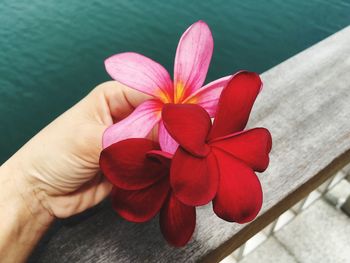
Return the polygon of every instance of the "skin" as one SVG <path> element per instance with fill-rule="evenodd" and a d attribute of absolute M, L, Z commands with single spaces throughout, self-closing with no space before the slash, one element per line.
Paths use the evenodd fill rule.
<path fill-rule="evenodd" d="M 102 136 L 105 129 L 112 124 L 128 116 L 137 105 L 150 97 L 111 80 L 98 86 L 79 102 L 52 122 L 30 140 L 16 153 L 0 167 L 0 257 L 2 262 L 24 262 L 47 229 L 56 218 L 66 218 L 81 212 L 99 203 L 110 193 L 112 186 L 101 174 L 99 170 L 99 156 L 102 149 Z"/>

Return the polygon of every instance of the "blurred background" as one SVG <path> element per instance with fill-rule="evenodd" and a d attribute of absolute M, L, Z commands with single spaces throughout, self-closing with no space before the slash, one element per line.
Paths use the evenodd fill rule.
<path fill-rule="evenodd" d="M 293 0 L 227 1 L 222 0 L 204 1 L 173 0 L 169 1 L 116 1 L 108 0 L 102 1 L 0 0 L 0 118 L 1 122 L 0 153 L 0 164 L 11 155 L 24 143 L 45 125 L 80 99 L 99 83 L 110 79 L 104 68 L 104 59 L 113 54 L 126 51 L 133 51 L 141 53 L 163 64 L 171 74 L 176 46 L 181 35 L 188 26 L 200 19 L 208 23 L 214 35 L 215 47 L 207 81 L 230 74 L 240 69 L 246 69 L 261 73 L 349 24 L 350 20 L 350 2 L 346 0 L 325 0 L 297 1 Z"/>

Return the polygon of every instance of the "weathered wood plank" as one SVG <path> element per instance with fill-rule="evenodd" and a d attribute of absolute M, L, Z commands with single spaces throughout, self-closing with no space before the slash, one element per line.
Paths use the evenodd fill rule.
<path fill-rule="evenodd" d="M 186 248 L 178 249 L 169 247 L 162 239 L 158 226 L 157 218 L 146 224 L 135 224 L 124 221 L 116 216 L 107 203 L 95 214 L 77 224 L 62 226 L 51 235 L 48 244 L 34 254 L 33 260 L 43 262 L 191 262 L 202 260 L 208 262 L 216 262 L 225 256 L 295 203 L 305 196 L 348 162 L 350 162 L 350 26 L 314 46 L 262 74 L 264 82 L 264 90 L 257 100 L 249 125 L 250 127 L 261 126 L 270 128 L 273 138 L 273 147 L 270 166 L 267 172 L 259 176 L 264 190 L 264 204 L 259 217 L 253 222 L 247 225 L 232 224 L 219 219 L 212 213 L 210 205 L 198 209 L 197 226 L 193 240 Z"/>

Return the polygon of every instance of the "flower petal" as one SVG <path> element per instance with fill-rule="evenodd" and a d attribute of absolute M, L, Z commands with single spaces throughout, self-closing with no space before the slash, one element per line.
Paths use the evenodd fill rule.
<path fill-rule="evenodd" d="M 125 139 L 132 138 L 143 138 L 147 136 L 155 125 L 160 121 L 161 115 L 160 110 L 161 112 L 162 103 L 156 100 L 147 100 L 138 106 L 129 116 L 122 120 L 112 125 L 106 129 L 103 135 L 103 147 L 104 149 L 112 144 Z"/>
<path fill-rule="evenodd" d="M 242 71 L 234 75 L 222 92 L 220 97 L 217 111 L 211 132 L 209 136 L 210 139 L 228 135 L 237 132 L 242 131 L 246 126 L 252 107 L 261 87 L 262 83 L 258 74 L 252 72 Z"/>
<path fill-rule="evenodd" d="M 149 220 L 155 216 L 160 210 L 165 201 L 169 191 L 169 183 L 168 178 L 165 178 L 146 188 L 139 190 L 125 190 L 118 188 L 114 188 L 112 192 L 112 205 L 114 209 L 120 216 L 129 221 L 134 222 L 144 222 Z"/>
<path fill-rule="evenodd" d="M 126 190 L 135 190 L 145 188 L 149 186 L 164 177 L 169 175 L 169 171 L 170 165 L 167 166 L 156 159 L 147 157 L 146 154 L 150 151 L 159 149 L 159 145 L 151 140 L 141 138 L 137 139 L 127 139 L 111 145 L 102 151 L 100 157 L 100 167 L 106 177 L 113 185 Z"/>
<path fill-rule="evenodd" d="M 229 222 L 245 223 L 254 219 L 260 210 L 262 205 L 262 191 L 260 183 L 257 177 L 251 168 L 250 168 L 242 162 L 227 154 L 219 150 L 213 150 L 214 153 L 217 159 L 220 173 L 220 182 L 216 196 L 213 201 L 213 209 L 217 216 Z"/>
<path fill-rule="evenodd" d="M 198 21 L 189 27 L 182 36 L 177 47 L 174 68 L 174 102 L 177 103 L 199 89 L 204 83 L 210 62 L 213 50 L 213 40 L 211 32 L 207 24 L 202 21 Z"/>
<path fill-rule="evenodd" d="M 213 199 L 217 191 L 219 179 L 218 173 L 218 169 L 215 157 L 213 154 L 209 154 L 206 158 L 198 158 L 191 155 L 180 147 L 179 147 L 174 156 L 173 159 L 170 171 L 170 182 L 174 193 L 179 200 L 184 203 L 192 206 L 205 205 Z"/>
<path fill-rule="evenodd" d="M 160 120 L 158 132 L 159 142 L 160 146 L 163 152 L 164 151 L 173 154 L 174 154 L 179 145 L 170 135 L 166 129 L 162 120 L 161 122 Z"/>
<path fill-rule="evenodd" d="M 155 160 L 159 163 L 160 163 L 166 167 L 170 168 L 171 161 L 172 157 L 172 154 L 159 150 L 152 150 L 146 153 L 147 157 Z"/>
<path fill-rule="evenodd" d="M 192 236 L 195 228 L 196 222 L 196 214 L 195 207 L 189 206 L 182 203 L 171 193 L 161 210 L 160 215 L 160 228 L 163 235 L 167 242 L 174 246 L 179 247 L 186 245 Z"/>
<path fill-rule="evenodd" d="M 208 134 L 211 127 L 211 121 L 209 116 L 207 112 L 201 107 L 197 105 L 193 104 L 165 104 L 162 111 L 162 118 L 165 127 L 171 136 L 184 148 L 191 153 L 197 156 L 204 156 L 209 153 L 209 148 L 206 144 L 206 138 Z"/>
<path fill-rule="evenodd" d="M 196 104 L 200 105 L 201 106 L 207 111 L 210 116 L 210 117 L 214 117 L 217 109 L 217 106 L 220 95 L 223 89 L 231 78 L 233 76 L 228 76 L 221 78 L 209 83 L 201 88 L 199 89 L 188 97 L 183 103 Z"/>
<path fill-rule="evenodd" d="M 269 153 L 271 149 L 272 144 L 272 140 L 270 132 L 264 128 L 255 128 L 247 131 L 242 132 L 236 135 L 228 136 L 221 139 L 220 138 L 216 139 L 209 145 L 212 147 L 216 147 L 236 157 L 244 162 L 254 170 L 259 172 L 263 172 L 268 167 L 269 161 Z"/>
<path fill-rule="evenodd" d="M 114 79 L 130 87 L 160 99 L 165 102 L 172 101 L 173 95 L 173 85 L 168 72 L 162 65 L 140 54 L 131 52 L 126 52 L 114 55 L 105 60 L 105 67 L 109 75 Z"/>

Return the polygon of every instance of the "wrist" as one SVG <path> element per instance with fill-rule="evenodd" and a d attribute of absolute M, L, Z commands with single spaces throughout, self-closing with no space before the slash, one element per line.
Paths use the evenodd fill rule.
<path fill-rule="evenodd" d="M 53 219 L 53 217 L 44 209 L 40 203 L 31 193 L 30 187 L 27 186 L 25 182 L 16 183 L 14 179 L 18 176 L 14 170 L 10 169 L 7 164 L 0 167 L 0 234 L 0 257 L 6 262 L 24 262 L 31 252 L 34 247 L 48 228 Z"/>
<path fill-rule="evenodd" d="M 4 198 L 8 201 L 13 202 L 16 206 L 17 210 L 25 210 L 28 214 L 29 219 L 38 224 L 38 227 L 42 226 L 43 228 L 47 228 L 51 223 L 54 219 L 54 217 L 45 206 L 43 202 L 40 197 L 41 196 L 40 191 L 33 183 L 29 181 L 25 174 L 21 171 L 20 167 L 16 165 L 11 163 L 11 159 L 10 159 L 0 167 L 0 187 L 3 189 L 0 198 L 4 199 Z"/>

